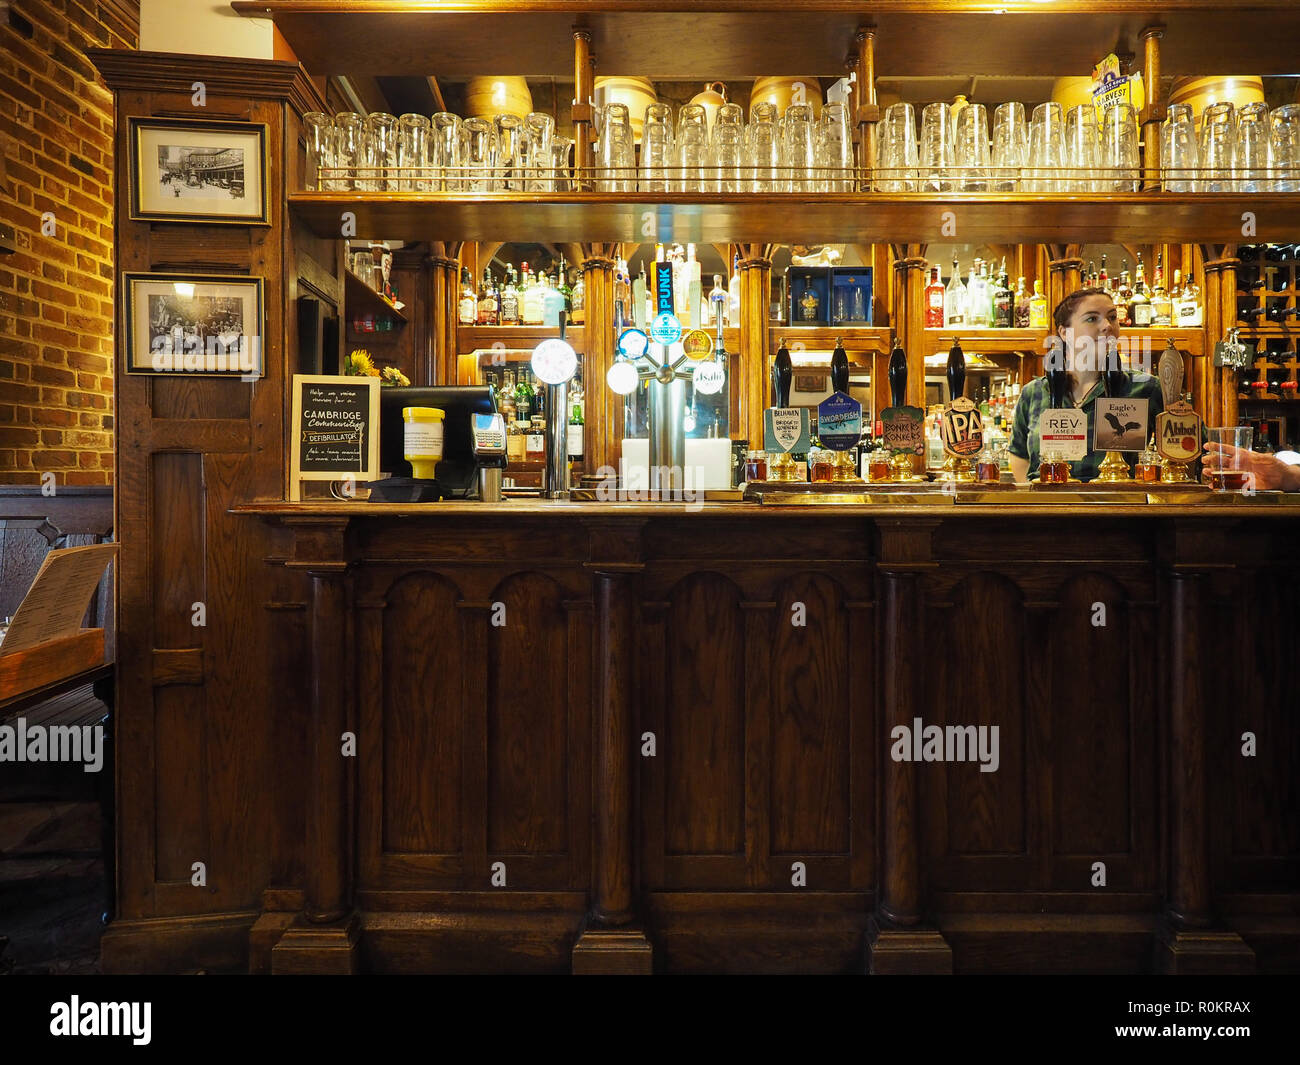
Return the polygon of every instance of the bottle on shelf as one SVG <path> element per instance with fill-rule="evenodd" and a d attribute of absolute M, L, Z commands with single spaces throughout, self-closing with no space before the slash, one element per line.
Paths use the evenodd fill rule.
<path fill-rule="evenodd" d="M 813 323 L 817 321 L 820 299 L 811 284 L 805 279 L 803 289 L 799 302 L 799 308 L 800 320 L 805 323 Z"/>
<path fill-rule="evenodd" d="M 521 367 L 518 372 L 515 393 L 516 419 L 526 425 L 530 423 L 532 412 L 534 392 L 530 379 L 531 375 L 528 369 Z"/>
<path fill-rule="evenodd" d="M 1019 277 L 1014 300 L 1013 322 L 1016 329 L 1027 329 L 1030 325 L 1030 309 L 1031 297 L 1029 292 L 1026 288 L 1026 277 Z"/>
<path fill-rule="evenodd" d="M 738 252 L 733 257 L 733 269 L 728 288 L 728 325 L 737 325 L 740 320 L 740 295 L 741 283 Z"/>
<path fill-rule="evenodd" d="M 1200 289 L 1190 274 L 1183 286 L 1179 296 L 1175 297 L 1173 306 L 1174 318 L 1174 325 L 1178 327 L 1200 327 L 1203 323 L 1203 312 L 1200 295 Z M 1178 274 L 1175 272 L 1175 287 L 1177 287 Z"/>
<path fill-rule="evenodd" d="M 516 383 L 513 369 L 505 368 L 502 373 L 502 382 L 497 398 L 497 408 L 503 419 L 508 426 L 514 422 L 516 417 L 515 394 Z"/>
<path fill-rule="evenodd" d="M 552 285 L 543 274 L 542 304 L 543 312 L 543 325 L 553 328 L 559 328 L 559 315 L 567 310 L 567 301 L 559 285 Z"/>
<path fill-rule="evenodd" d="M 1169 294 L 1164 285 L 1162 265 L 1162 255 L 1158 255 L 1156 271 L 1151 299 L 1152 325 L 1157 328 L 1164 328 L 1172 325 L 1172 303 Z"/>
<path fill-rule="evenodd" d="M 1000 328 L 1011 328 L 1013 324 L 1015 299 L 1014 295 L 1009 286 L 1005 266 L 1005 257 L 998 281 L 993 293 L 993 326 Z"/>
<path fill-rule="evenodd" d="M 1048 316 L 1047 299 L 1043 291 L 1043 285 L 1041 279 L 1035 279 L 1034 284 L 1034 291 L 1030 301 L 1029 328 L 1034 329 L 1048 329 Z"/>
<path fill-rule="evenodd" d="M 1104 289 L 1109 292 L 1110 288 L 1106 265 L 1106 256 L 1103 252 L 1101 259 L 1100 272 L 1096 275 L 1095 286 Z"/>
<path fill-rule="evenodd" d="M 1098 277 L 1095 260 L 1090 260 L 1087 274 L 1084 279 L 1084 287 L 1097 287 L 1098 281 Z"/>
<path fill-rule="evenodd" d="M 721 324 L 725 324 L 728 295 L 722 286 L 722 276 L 718 274 L 713 274 L 713 285 L 708 298 L 708 324 L 715 329 Z"/>
<path fill-rule="evenodd" d="M 572 289 L 570 323 L 576 325 L 581 325 L 585 323 L 585 283 L 583 271 L 578 270 L 576 281 Z"/>
<path fill-rule="evenodd" d="M 489 268 L 485 268 L 483 281 L 480 286 L 476 314 L 476 324 L 483 326 L 499 324 L 498 311 L 498 299 Z"/>
<path fill-rule="evenodd" d="M 569 317 L 568 321 L 572 322 L 572 288 L 570 282 L 568 269 L 563 255 L 561 255 L 559 270 L 557 275 L 558 287 L 565 302 L 564 308 Z"/>
<path fill-rule="evenodd" d="M 965 317 L 967 302 L 967 290 L 961 279 L 958 260 L 954 257 L 952 272 L 949 283 L 945 291 L 945 301 L 944 310 L 945 326 L 965 325 Z"/>
<path fill-rule="evenodd" d="M 1258 438 L 1253 449 L 1257 453 L 1270 455 L 1274 453 L 1274 448 L 1270 440 L 1269 425 L 1268 421 L 1260 420 Z"/>
<path fill-rule="evenodd" d="M 1115 299 L 1119 324 L 1126 325 L 1132 322 L 1131 304 L 1134 291 L 1127 259 L 1116 286 Z"/>
<path fill-rule="evenodd" d="M 614 276 L 613 295 L 616 314 L 623 323 L 631 321 L 631 286 L 627 261 L 621 258 L 616 261 Z"/>
<path fill-rule="evenodd" d="M 1150 328 L 1153 324 L 1154 310 L 1146 288 L 1143 263 L 1139 252 L 1137 263 L 1136 274 L 1132 296 L 1130 300 L 1130 318 L 1133 325 L 1139 328 Z"/>
<path fill-rule="evenodd" d="M 461 293 L 458 305 L 458 324 L 471 326 L 476 324 L 478 309 L 478 301 L 473 285 L 472 278 L 468 269 L 463 267 L 461 279 Z"/>
<path fill-rule="evenodd" d="M 987 283 L 982 260 L 978 259 L 973 260 L 967 287 L 967 303 L 966 324 L 976 329 L 989 326 L 990 302 Z"/>
<path fill-rule="evenodd" d="M 507 270 L 506 280 L 500 294 L 500 324 L 511 326 L 520 324 L 520 298 L 518 289 L 515 283 L 515 273 L 512 265 Z"/>
<path fill-rule="evenodd" d="M 524 325 L 542 325 L 544 321 L 544 309 L 545 291 L 540 279 L 531 274 L 527 263 L 523 263 L 523 267 L 525 279 L 525 285 L 521 303 L 521 320 Z"/>
<path fill-rule="evenodd" d="M 944 325 L 945 297 L 945 290 L 939 276 L 939 269 L 938 265 L 932 265 L 930 271 L 930 281 L 925 290 L 925 328 L 940 328 Z"/>

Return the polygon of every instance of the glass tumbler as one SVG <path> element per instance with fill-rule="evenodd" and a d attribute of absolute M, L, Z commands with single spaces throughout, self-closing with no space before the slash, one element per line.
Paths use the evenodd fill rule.
<path fill-rule="evenodd" d="M 674 182 L 674 191 L 682 192 L 701 191 L 704 172 L 709 160 L 709 146 L 707 113 L 701 104 L 686 104 L 679 109 L 675 139 L 675 146 L 677 173 Z"/>
<path fill-rule="evenodd" d="M 398 175 L 397 118 L 391 114 L 380 112 L 373 112 L 366 117 L 366 128 L 368 137 L 367 154 L 367 188 L 372 191 L 396 191 L 400 186 Z"/>
<path fill-rule="evenodd" d="M 497 144 L 497 155 L 494 175 L 495 179 L 491 187 L 495 191 L 521 191 L 524 186 L 524 171 L 526 160 L 526 148 L 523 119 L 513 114 L 498 114 L 493 121 Z"/>
<path fill-rule="evenodd" d="M 429 161 L 431 168 L 431 184 L 434 191 L 442 188 L 448 191 L 458 191 L 462 188 L 459 177 L 461 122 L 460 117 L 450 112 L 440 112 L 433 115 L 431 121 Z"/>
<path fill-rule="evenodd" d="M 786 190 L 793 192 L 815 191 L 816 147 L 812 104 L 792 104 L 787 108 L 783 120 L 782 140 L 783 144 L 782 161 Z"/>
<path fill-rule="evenodd" d="M 828 103 L 823 106 L 818 128 L 818 146 L 824 191 L 833 192 L 854 191 L 856 186 L 853 145 L 847 109 L 843 103 Z"/>
<path fill-rule="evenodd" d="M 1216 102 L 1205 109 L 1202 115 L 1200 154 L 1202 170 L 1201 192 L 1232 192 L 1236 159 L 1236 123 L 1234 105 L 1229 102 Z"/>
<path fill-rule="evenodd" d="M 1100 148 L 1095 106 L 1087 102 L 1071 108 L 1067 115 L 1065 130 L 1065 160 L 1071 172 L 1067 182 L 1068 188 L 1061 191 L 1092 192 L 1102 190 L 1095 176 L 1099 164 Z"/>
<path fill-rule="evenodd" d="M 1208 448 L 1203 461 L 1203 474 L 1213 489 L 1219 492 L 1230 492 L 1253 488 L 1245 459 L 1252 446 L 1253 428 L 1248 426 L 1214 427 L 1206 426 Z"/>
<path fill-rule="evenodd" d="M 1241 107 L 1237 113 L 1236 182 L 1237 191 L 1244 193 L 1256 193 L 1270 191 L 1271 141 L 1268 106 L 1261 102 L 1252 102 Z"/>
<path fill-rule="evenodd" d="M 1019 188 L 1022 170 L 1028 163 L 1028 129 L 1025 106 L 1018 102 L 1007 102 L 998 106 L 994 114 L 991 151 L 993 169 L 991 187 L 994 192 L 1014 192 Z"/>
<path fill-rule="evenodd" d="M 671 104 L 653 103 L 646 107 L 643 120 L 640 162 L 640 187 L 641 191 L 666 192 L 670 189 L 669 173 L 674 161 L 674 143 Z"/>
<path fill-rule="evenodd" d="M 596 154 L 596 166 L 598 171 L 597 190 L 607 192 L 632 192 L 635 182 L 635 166 L 634 143 L 628 106 L 621 103 L 607 103 L 600 109 L 601 125 Z"/>
<path fill-rule="evenodd" d="M 917 191 L 919 157 L 914 107 L 908 103 L 896 103 L 887 108 L 878 127 L 877 160 L 878 173 L 875 184 L 877 191 L 892 192 Z"/>
<path fill-rule="evenodd" d="M 955 133 L 950 105 L 945 102 L 934 102 L 923 108 L 919 144 L 919 161 L 921 190 L 928 192 L 949 192 L 953 190 L 954 143 Z"/>
<path fill-rule="evenodd" d="M 361 170 L 366 164 L 366 144 L 367 138 L 364 117 L 356 112 L 341 112 L 335 116 L 335 158 L 338 174 L 333 183 L 334 191 L 346 191 L 369 188 L 362 182 Z"/>
<path fill-rule="evenodd" d="M 552 147 L 554 138 L 555 122 L 551 115 L 540 112 L 530 112 L 524 119 L 526 158 L 526 188 L 530 191 L 544 192 L 555 191 L 553 176 L 549 173 L 552 163 Z"/>
<path fill-rule="evenodd" d="M 1045 192 L 1059 192 L 1065 161 L 1064 120 L 1062 106 L 1054 101 L 1037 105 L 1032 113 L 1029 135 L 1029 164 L 1030 176 L 1025 182 L 1026 191 Z"/>
<path fill-rule="evenodd" d="M 1196 191 L 1194 179 L 1200 165 L 1200 155 L 1192 109 L 1189 104 L 1169 104 L 1167 118 L 1161 128 L 1161 149 L 1162 183 L 1164 190 L 1181 194 Z"/>
<path fill-rule="evenodd" d="M 760 193 L 781 191 L 780 174 L 782 144 L 776 104 L 761 100 L 751 105 L 750 122 L 745 131 L 745 160 L 749 191 Z"/>
<path fill-rule="evenodd" d="M 406 113 L 399 118 L 397 144 L 398 149 L 399 187 L 406 191 L 430 191 L 431 185 L 429 178 L 428 161 L 430 126 L 429 119 L 420 114 Z"/>
<path fill-rule="evenodd" d="M 492 191 L 493 177 L 497 162 L 496 124 L 481 117 L 465 119 L 461 126 L 460 151 L 460 183 L 462 191 L 480 193 Z"/>
<path fill-rule="evenodd" d="M 334 123 L 328 114 L 317 112 L 303 114 L 303 124 L 306 152 L 305 190 L 311 191 L 331 189 L 333 185 L 330 179 L 322 179 L 320 171 L 334 167 Z"/>
<path fill-rule="evenodd" d="M 737 103 L 722 104 L 716 113 L 711 137 L 710 154 L 711 177 L 709 188 L 717 192 L 741 192 L 744 146 L 744 111 Z"/>
<path fill-rule="evenodd" d="M 954 160 L 958 169 L 960 192 L 988 192 L 991 155 L 988 125 L 987 108 L 984 104 L 972 103 L 960 110 L 955 124 L 954 135 Z"/>
<path fill-rule="evenodd" d="M 1300 104 L 1289 104 L 1275 108 L 1270 115 L 1270 134 L 1274 173 L 1274 190 L 1280 192 L 1300 192 Z"/>

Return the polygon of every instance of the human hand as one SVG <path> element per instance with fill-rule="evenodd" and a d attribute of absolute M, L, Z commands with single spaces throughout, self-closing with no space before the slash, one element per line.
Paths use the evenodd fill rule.
<path fill-rule="evenodd" d="M 1246 473 L 1248 486 L 1256 490 L 1300 491 L 1300 467 L 1293 467 L 1272 456 L 1218 442 L 1207 442 L 1204 446 L 1205 455 L 1203 459 L 1202 479 L 1208 481 L 1208 474 L 1226 467 Z"/>

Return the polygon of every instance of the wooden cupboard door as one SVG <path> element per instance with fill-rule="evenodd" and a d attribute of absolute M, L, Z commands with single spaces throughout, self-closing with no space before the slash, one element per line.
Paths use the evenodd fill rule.
<path fill-rule="evenodd" d="M 867 891 L 871 886 L 874 847 L 873 754 L 874 707 L 867 567 L 848 567 L 853 577 L 799 567 L 758 565 L 744 571 L 651 566 L 645 575 L 641 619 L 639 734 L 654 733 L 655 757 L 641 759 L 641 830 L 645 888 L 652 891 Z"/>
<path fill-rule="evenodd" d="M 589 880 L 591 601 L 573 594 L 582 574 L 563 577 L 537 571 L 498 572 L 490 585 L 478 573 L 473 596 L 466 593 L 463 574 L 434 568 L 395 573 L 378 567 L 362 576 L 357 606 L 359 637 L 360 776 L 359 887 L 364 891 L 584 891 Z"/>

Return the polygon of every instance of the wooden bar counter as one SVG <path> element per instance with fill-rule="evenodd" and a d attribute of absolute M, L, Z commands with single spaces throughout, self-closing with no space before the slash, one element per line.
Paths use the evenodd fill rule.
<path fill-rule="evenodd" d="M 1293 661 L 1300 501 L 1267 505 L 766 506 L 752 503 L 246 504 L 233 509 L 248 531 L 278 529 L 283 553 L 266 559 L 266 607 L 291 622 L 273 627 L 275 808 L 261 810 L 283 855 L 246 929 L 254 971 L 1245 972 L 1295 968 L 1300 957 L 1300 835 L 1295 794 L 1300 737 Z M 966 761 L 903 760 L 896 728 L 997 726 L 997 763 Z M 296 614 L 283 601 L 290 587 L 303 597 Z"/>

